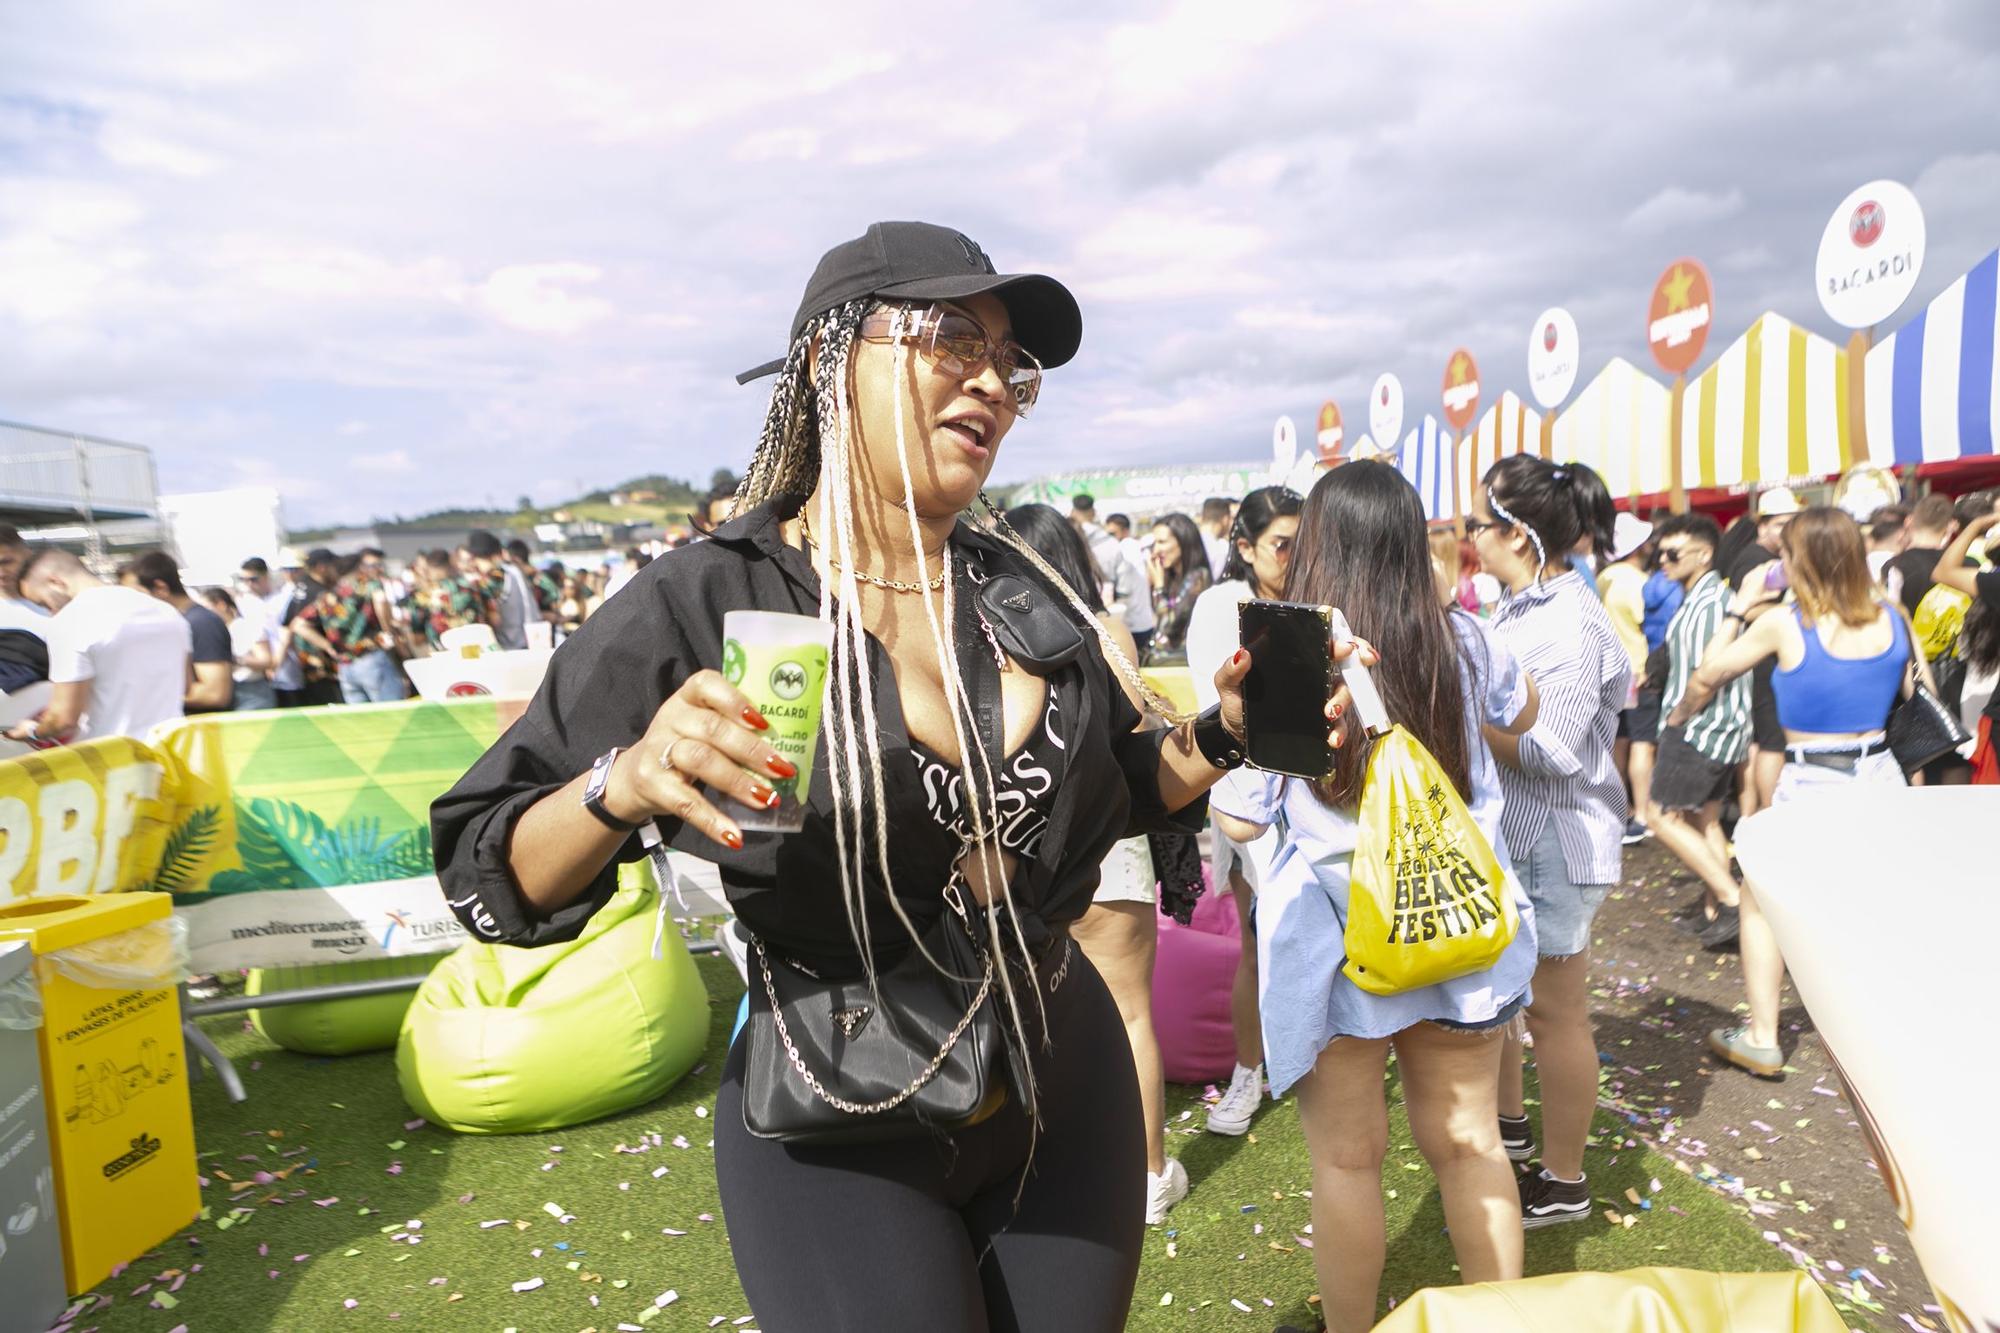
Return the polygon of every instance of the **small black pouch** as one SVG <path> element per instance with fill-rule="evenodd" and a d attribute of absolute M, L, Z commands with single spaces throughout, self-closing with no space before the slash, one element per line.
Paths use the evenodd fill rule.
<path fill-rule="evenodd" d="M 1037 675 L 1044 675 L 1069 664 L 1084 650 L 1084 632 L 1072 609 L 1047 589 L 1015 574 L 1001 573 L 988 578 L 979 588 L 978 601 L 981 614 L 1006 654 Z"/>

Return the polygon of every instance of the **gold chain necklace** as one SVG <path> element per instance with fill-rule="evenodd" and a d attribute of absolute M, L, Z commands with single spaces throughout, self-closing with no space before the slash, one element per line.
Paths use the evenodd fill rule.
<path fill-rule="evenodd" d="M 916 594 L 938 591 L 943 587 L 947 571 L 942 567 L 938 574 L 926 583 L 921 584 L 886 578 L 859 570 L 851 571 L 858 580 L 893 592 Z M 809 522 L 801 515 L 800 521 L 802 534 L 809 544 L 819 545 L 813 535 Z M 844 568 L 843 564 L 822 547 L 828 565 L 835 568 Z"/>

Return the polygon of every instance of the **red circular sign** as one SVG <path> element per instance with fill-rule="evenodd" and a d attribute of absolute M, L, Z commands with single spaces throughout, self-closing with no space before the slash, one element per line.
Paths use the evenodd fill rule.
<path fill-rule="evenodd" d="M 1336 403 L 1329 401 L 1322 405 L 1318 417 L 1315 442 L 1319 462 L 1329 466 L 1339 460 L 1343 438 L 1343 431 L 1340 412 Z"/>
<path fill-rule="evenodd" d="M 1649 347 L 1657 363 L 1671 375 L 1683 375 L 1699 357 L 1712 323 L 1712 299 L 1710 282 L 1704 267 L 1694 259 L 1682 258 L 1669 265 L 1656 283 L 1649 305 L 1647 333 Z"/>
<path fill-rule="evenodd" d="M 486 687 L 475 682 L 463 681 L 452 684 L 445 692 L 447 697 L 465 697 L 490 695 L 491 691 Z"/>
<path fill-rule="evenodd" d="M 1454 430 L 1463 431 L 1471 422 L 1477 410 L 1480 392 L 1476 362 L 1468 350 L 1459 347 L 1448 360 L 1442 386 L 1443 405 L 1446 418 Z"/>
<path fill-rule="evenodd" d="M 1885 210 L 1879 202 L 1871 199 L 1863 202 L 1855 208 L 1849 222 L 1849 235 L 1856 248 L 1866 248 L 1873 245 L 1882 235 L 1886 224 Z"/>

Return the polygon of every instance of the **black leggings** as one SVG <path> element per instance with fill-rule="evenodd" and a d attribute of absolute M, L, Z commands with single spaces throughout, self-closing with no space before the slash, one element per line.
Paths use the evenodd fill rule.
<path fill-rule="evenodd" d="M 1030 1150 L 1028 1119 L 1017 1104 L 958 1134 L 843 1147 L 793 1146 L 754 1137 L 744 1127 L 740 1102 L 746 1043 L 740 1037 L 729 1054 L 717 1100 L 716 1149 L 720 1191 L 738 1274 L 764 1333 L 931 1333 L 1116 1333 L 1124 1328 L 1138 1270 L 1144 1227 L 1145 1152 L 1135 1067 L 1116 1005 L 1082 951 L 1071 944 L 1068 971 L 1047 1004 L 1051 1048 L 1037 1053 L 1036 1067 L 1043 1127 L 1017 1211 L 1014 1200 Z M 1042 968 L 1044 992 L 1058 968 L 1053 960 Z"/>

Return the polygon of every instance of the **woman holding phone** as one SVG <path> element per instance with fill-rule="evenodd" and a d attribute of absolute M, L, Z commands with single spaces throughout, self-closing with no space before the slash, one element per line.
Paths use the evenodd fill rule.
<path fill-rule="evenodd" d="M 989 505 L 992 525 L 964 522 L 1010 429 L 1035 406 L 1044 368 L 1068 362 L 1080 342 L 1080 316 L 1070 292 L 1045 275 L 998 275 L 980 246 L 948 227 L 894 221 L 832 249 L 807 284 L 783 359 L 745 374 L 777 373 L 760 442 L 733 511 L 711 539 L 658 558 L 563 643 L 527 712 L 432 810 L 437 866 L 447 900 L 475 937 L 529 946 L 573 938 L 615 891 L 616 862 L 641 856 L 640 827 L 652 823 L 669 845 L 716 863 L 734 912 L 774 958 L 811 977 L 879 982 L 883 1006 L 924 931 L 958 906 L 985 941 L 998 1026 L 1012 1055 L 988 1074 L 998 1099 L 955 1128 L 918 1124 L 883 1142 L 829 1144 L 751 1134 L 744 1109 L 762 1077 L 813 1109 L 783 1052 L 749 1061 L 750 1035 L 771 1027 L 769 999 L 752 985 L 752 1021 L 728 1054 L 714 1118 L 718 1180 L 742 1286 L 766 1333 L 821 1333 L 925 1327 L 1111 1333 L 1124 1327 L 1143 1239 L 1138 1182 L 1145 1160 L 1137 1078 L 1116 1003 L 1067 930 L 1089 907 L 1105 856 L 1132 831 L 1201 827 L 1206 790 L 1240 758 L 1242 653 L 1220 670 L 1218 709 L 1165 729 L 1143 730 L 1121 680 L 1168 717 L 1173 707 L 1144 689 L 1126 651 Z M 748 838 L 712 798 L 767 808 L 796 769 L 767 742 L 767 720 L 723 675 L 722 615 L 741 608 L 816 617 L 831 626 L 831 669 L 801 832 Z M 983 585 L 1007 575 L 1021 582 L 1003 598 L 981 598 Z"/>
<path fill-rule="evenodd" d="M 1514 1171 L 1499 1142 L 1496 1094 L 1503 1030 L 1524 1003 L 1537 956 L 1531 904 L 1510 880 L 1522 928 L 1492 969 L 1386 997 L 1363 992 L 1341 973 L 1350 866 L 1359 833 L 1357 815 L 1368 745 L 1357 720 L 1337 701 L 1332 773 L 1323 781 L 1241 773 L 1211 794 L 1225 833 L 1248 842 L 1282 819 L 1288 832 L 1256 895 L 1257 941 L 1266 1064 L 1274 1094 L 1296 1088 L 1313 1168 L 1315 1262 L 1326 1321 L 1332 1333 L 1358 1333 L 1373 1326 L 1386 1243 L 1380 1176 L 1389 1136 L 1384 1081 L 1387 1053 L 1394 1048 L 1413 1135 L 1438 1177 L 1447 1225 L 1465 1282 L 1521 1277 L 1523 1241 Z M 1323 475 L 1304 502 L 1287 589 L 1289 601 L 1339 607 L 1356 635 L 1379 648 L 1384 667 L 1374 677 L 1391 718 L 1406 727 L 1451 777 L 1480 829 L 1505 864 L 1500 783 L 1481 728 L 1517 735 L 1535 723 L 1534 684 L 1477 620 L 1439 602 L 1418 494 L 1393 466 L 1363 459 Z"/>
<path fill-rule="evenodd" d="M 1230 536 L 1230 546 L 1221 581 L 1198 597 L 1185 637 L 1189 668 L 1198 704 L 1205 707 L 1218 702 L 1212 676 L 1239 646 L 1239 609 L 1246 599 L 1283 600 L 1303 499 L 1287 487 L 1271 486 L 1251 491 L 1240 504 Z M 1237 1058 L 1230 1083 L 1207 1114 L 1208 1132 L 1231 1136 L 1245 1134 L 1264 1098 L 1265 1082 L 1252 912 L 1255 884 L 1275 848 L 1275 838 L 1268 834 L 1252 843 L 1238 843 L 1212 822 L 1212 881 L 1218 892 L 1227 886 L 1237 911 L 1242 946 L 1229 1003 Z"/>

